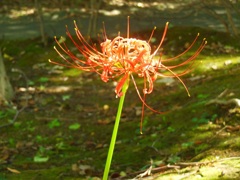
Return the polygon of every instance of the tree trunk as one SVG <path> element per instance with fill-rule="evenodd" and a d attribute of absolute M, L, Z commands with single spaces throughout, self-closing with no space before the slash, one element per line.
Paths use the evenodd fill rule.
<path fill-rule="evenodd" d="M 222 0 L 222 3 L 226 10 L 227 18 L 228 18 L 228 22 L 231 28 L 232 28 L 232 32 L 235 37 L 236 35 L 236 37 L 240 35 L 240 33 L 237 27 L 236 26 L 235 22 L 234 22 L 232 13 L 233 9 L 236 11 L 237 14 L 238 12 L 237 10 L 233 8 L 234 6 L 230 1 Z"/>
<path fill-rule="evenodd" d="M 47 38 L 45 32 L 44 25 L 43 14 L 42 9 L 41 2 L 40 2 L 37 0 L 35 0 L 35 10 L 36 10 L 39 23 L 40 28 L 40 32 L 42 40 L 43 45 L 46 46 L 47 46 Z"/>
<path fill-rule="evenodd" d="M 98 12 L 102 2 L 102 0 L 90 0 L 90 6 L 91 10 L 90 8 L 91 13 L 90 20 L 88 28 L 88 36 L 96 36 L 97 27 L 97 23 L 98 13 L 100 12 Z"/>
<path fill-rule="evenodd" d="M 14 96 L 14 92 L 10 83 L 8 76 L 7 76 L 4 64 L 2 54 L 0 50 L 0 105 L 1 103 L 1 102 L 6 101 L 10 101 L 13 97 Z"/>

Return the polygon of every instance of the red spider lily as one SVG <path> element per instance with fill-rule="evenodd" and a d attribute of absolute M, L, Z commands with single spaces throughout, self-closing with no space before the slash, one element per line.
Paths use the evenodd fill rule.
<path fill-rule="evenodd" d="M 199 36 L 199 33 L 189 47 L 183 52 L 175 57 L 163 60 L 160 54 L 160 58 L 156 60 L 154 58 L 161 48 L 167 32 L 168 27 L 168 23 L 166 23 L 162 38 L 158 46 L 154 52 L 151 51 L 151 47 L 149 43 L 153 35 L 155 28 L 154 28 L 150 37 L 149 41 L 146 41 L 133 38 L 129 38 L 129 17 L 128 19 L 127 38 L 118 36 L 112 40 L 108 40 L 106 34 L 104 35 L 105 41 L 100 44 L 102 51 L 98 51 L 96 47 L 89 44 L 84 38 L 77 26 L 75 20 L 74 23 L 77 40 L 74 40 L 66 26 L 66 33 L 81 54 L 86 58 L 80 59 L 70 51 L 65 43 L 61 44 L 59 42 L 55 36 L 55 40 L 60 48 L 65 54 L 65 56 L 55 47 L 56 52 L 61 56 L 65 63 L 63 64 L 50 60 L 52 63 L 69 67 L 75 68 L 86 71 L 90 71 L 98 73 L 103 81 L 106 82 L 110 79 L 115 79 L 121 77 L 115 89 L 116 96 L 119 97 L 122 95 L 122 88 L 125 82 L 131 77 L 139 97 L 142 102 L 142 120 L 145 106 L 154 112 L 162 113 L 151 108 L 145 101 L 146 94 L 150 94 L 153 90 L 155 80 L 159 77 L 175 77 L 183 84 L 189 96 L 188 90 L 184 83 L 179 76 L 183 75 L 189 72 L 194 60 L 202 50 L 207 43 L 204 39 L 199 47 L 191 57 L 177 65 L 168 66 L 163 64 L 165 62 L 174 60 L 185 54 L 187 52 L 192 48 Z M 138 89 L 133 74 L 144 79 L 143 95 L 142 96 Z M 172 69 L 189 64 L 190 66 L 180 73 L 175 73 Z M 164 70 L 170 71 L 170 75 L 166 75 L 161 72 Z M 66 59 L 67 55 L 71 60 Z"/>

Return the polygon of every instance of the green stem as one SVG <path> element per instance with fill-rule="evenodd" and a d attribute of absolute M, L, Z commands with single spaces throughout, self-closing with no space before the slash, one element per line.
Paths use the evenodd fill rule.
<path fill-rule="evenodd" d="M 103 180 L 107 180 L 108 178 L 110 168 L 113 154 L 114 149 L 117 135 L 119 125 L 122 111 L 124 101 L 126 92 L 128 88 L 128 79 L 124 84 L 122 90 L 123 95 L 120 98 L 117 114 L 113 131 L 111 140 L 110 145 L 106 162 L 105 167 L 104 173 L 103 176 Z"/>

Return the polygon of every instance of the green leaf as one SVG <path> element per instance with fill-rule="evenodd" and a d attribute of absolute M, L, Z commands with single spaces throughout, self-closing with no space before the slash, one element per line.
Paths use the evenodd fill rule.
<path fill-rule="evenodd" d="M 45 157 L 39 156 L 35 155 L 37 156 L 34 156 L 34 162 L 40 163 L 43 162 L 47 162 L 49 159 L 49 157 Z"/>
<path fill-rule="evenodd" d="M 187 148 L 193 146 L 194 143 L 192 142 L 185 142 L 187 143 L 183 143 L 181 144 L 182 148 Z"/>
<path fill-rule="evenodd" d="M 39 77 L 39 82 L 43 82 L 42 83 L 50 81 L 49 80 L 49 78 L 45 77 L 41 77 L 40 79 Z"/>
<path fill-rule="evenodd" d="M 62 98 L 63 101 L 70 99 L 71 95 L 63 95 Z"/>
<path fill-rule="evenodd" d="M 36 138 L 37 143 L 38 142 L 42 142 L 44 139 L 41 135 L 37 135 Z"/>
<path fill-rule="evenodd" d="M 73 123 L 75 124 L 71 124 L 69 127 L 70 130 L 76 130 L 80 128 L 80 124 L 78 123 Z"/>
<path fill-rule="evenodd" d="M 170 125 L 167 129 L 168 132 L 175 132 L 175 129 L 172 127 Z"/>
<path fill-rule="evenodd" d="M 13 126 L 16 128 L 19 128 L 20 127 L 22 123 L 20 122 L 14 122 Z"/>
<path fill-rule="evenodd" d="M 15 146 L 15 139 L 13 138 L 9 138 L 9 140 L 8 140 L 10 145 L 13 146 Z"/>
<path fill-rule="evenodd" d="M 60 123 L 58 119 L 56 119 L 52 120 L 52 121 L 48 123 L 48 127 L 50 128 L 59 127 L 60 125 Z"/>
<path fill-rule="evenodd" d="M 34 82 L 29 80 L 28 83 L 29 86 L 32 86 L 36 84 Z"/>
<path fill-rule="evenodd" d="M 178 162 L 182 159 L 176 155 L 173 155 L 169 157 L 167 161 L 169 163 L 173 164 Z"/>
<path fill-rule="evenodd" d="M 2 111 L 0 111 L 0 118 L 2 118 L 6 116 L 6 114 Z"/>
<path fill-rule="evenodd" d="M 200 94 L 196 96 L 198 97 L 197 98 L 201 99 L 205 99 L 210 95 L 206 94 Z"/>

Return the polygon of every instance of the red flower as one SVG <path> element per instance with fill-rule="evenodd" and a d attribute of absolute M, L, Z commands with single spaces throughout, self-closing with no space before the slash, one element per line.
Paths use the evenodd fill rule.
<path fill-rule="evenodd" d="M 188 93 L 189 94 L 188 90 L 184 83 L 179 76 L 183 75 L 189 72 L 193 61 L 203 49 L 207 42 L 204 39 L 199 47 L 191 57 L 179 64 L 170 66 L 164 65 L 164 62 L 172 61 L 181 56 L 191 49 L 198 38 L 199 34 L 196 37 L 190 46 L 185 51 L 173 58 L 163 60 L 160 54 L 160 59 L 154 59 L 161 47 L 167 33 L 168 23 L 166 23 L 162 38 L 158 46 L 154 52 L 152 52 L 149 42 L 154 32 L 155 27 L 148 42 L 146 41 L 133 38 L 129 38 L 129 18 L 128 21 L 128 27 L 127 38 L 118 36 L 112 40 L 107 39 L 105 34 L 105 41 L 100 44 L 102 51 L 98 51 L 96 47 L 89 44 L 84 38 L 78 28 L 74 20 L 75 29 L 77 37 L 77 41 L 73 39 L 68 29 L 66 33 L 78 50 L 85 58 L 81 59 L 79 58 L 70 51 L 64 42 L 62 46 L 56 38 L 55 39 L 62 52 L 69 57 L 67 58 L 55 47 L 54 48 L 66 63 L 63 64 L 50 60 L 50 62 L 60 65 L 79 69 L 85 71 L 90 71 L 98 73 L 103 81 L 106 82 L 110 79 L 114 79 L 118 78 L 120 79 L 115 89 L 116 94 L 119 98 L 122 94 L 122 88 L 125 82 L 131 77 L 139 97 L 143 103 L 142 107 L 146 106 L 154 112 L 161 113 L 161 112 L 156 111 L 150 107 L 145 102 L 145 96 L 153 91 L 154 81 L 159 77 L 176 77 L 183 85 Z M 143 97 L 137 87 L 133 74 L 144 79 Z M 189 64 L 188 68 L 180 73 L 175 73 L 172 69 Z M 170 71 L 170 75 L 165 75 L 161 72 L 164 70 Z M 68 58 L 72 59 L 68 60 Z"/>

